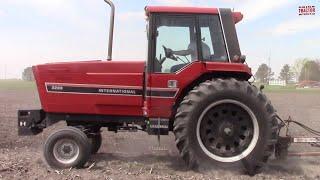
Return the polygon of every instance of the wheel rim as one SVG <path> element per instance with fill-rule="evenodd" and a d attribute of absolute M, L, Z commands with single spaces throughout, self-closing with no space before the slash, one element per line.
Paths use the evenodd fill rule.
<path fill-rule="evenodd" d="M 55 144 L 53 150 L 53 154 L 56 160 L 61 163 L 64 164 L 68 165 L 74 163 L 77 159 L 79 156 L 79 147 L 77 143 L 73 140 L 69 139 L 59 139 Z"/>
<path fill-rule="evenodd" d="M 256 145 L 259 137 L 259 126 L 256 117 L 250 108 L 244 104 L 238 101 L 226 99 L 210 104 L 202 113 L 197 124 L 197 139 L 201 148 L 206 155 L 215 160 L 221 162 L 233 162 L 238 161 L 250 154 Z"/>

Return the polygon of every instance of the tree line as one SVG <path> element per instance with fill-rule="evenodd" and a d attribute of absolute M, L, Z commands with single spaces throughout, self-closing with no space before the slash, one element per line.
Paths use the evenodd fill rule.
<path fill-rule="evenodd" d="M 278 79 L 285 81 L 287 84 L 291 82 L 315 81 L 320 81 L 320 59 L 315 59 L 304 58 L 300 59 L 297 59 L 293 65 L 285 64 L 282 68 L 279 75 Z M 267 83 L 271 80 L 277 79 L 272 71 L 271 67 L 270 67 L 266 64 L 261 64 L 255 74 L 255 78 L 260 82 L 263 83 Z"/>
<path fill-rule="evenodd" d="M 27 69 L 26 67 L 22 73 L 22 80 L 27 81 L 34 81 L 34 77 L 32 69 L 32 67 L 27 67 Z"/>

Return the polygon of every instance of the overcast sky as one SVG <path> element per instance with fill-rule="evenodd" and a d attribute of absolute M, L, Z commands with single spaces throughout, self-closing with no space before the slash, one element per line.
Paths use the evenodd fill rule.
<path fill-rule="evenodd" d="M 259 64 L 268 62 L 268 58 L 271 54 L 271 66 L 277 74 L 284 63 L 292 64 L 296 58 L 306 57 L 315 58 L 320 58 L 320 0 L 261 0 L 257 1 L 249 0 L 114 0 L 116 7 L 116 21 L 114 55 L 114 60 L 146 60 L 146 39 L 144 9 L 146 5 L 202 6 L 233 8 L 237 11 L 241 11 L 244 15 L 244 19 L 237 27 L 242 53 L 247 55 L 248 64 L 255 70 Z M 49 62 L 106 59 L 107 49 L 108 17 L 109 9 L 103 0 L 0 0 L 0 78 L 20 78 L 23 67 Z M 298 5 L 315 5 L 317 10 L 316 15 L 312 16 L 298 16 Z"/>

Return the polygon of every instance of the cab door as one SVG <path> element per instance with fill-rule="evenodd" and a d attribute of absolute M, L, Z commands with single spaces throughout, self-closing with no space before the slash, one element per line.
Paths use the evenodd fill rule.
<path fill-rule="evenodd" d="M 188 15 L 175 15 L 157 14 L 159 15 L 154 15 L 151 21 L 153 25 L 150 28 L 149 45 L 148 67 L 147 80 L 146 97 L 148 109 L 148 116 L 152 118 L 171 118 L 173 107 L 176 100 L 183 87 L 198 76 L 199 72 L 204 69 L 204 64 L 200 61 L 198 61 L 198 47 L 197 45 L 199 40 L 197 35 L 196 16 Z M 165 48 L 180 55 L 173 55 L 177 58 L 170 58 L 166 57 L 166 52 Z M 180 53 L 190 49 L 192 45 L 193 50 L 190 54 L 182 55 Z"/>

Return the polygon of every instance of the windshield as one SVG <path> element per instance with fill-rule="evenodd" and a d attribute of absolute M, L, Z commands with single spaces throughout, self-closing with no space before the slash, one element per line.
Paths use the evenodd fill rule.
<path fill-rule="evenodd" d="M 221 25 L 219 15 L 162 15 L 157 17 L 156 22 L 156 40 L 154 70 L 155 72 L 168 73 L 173 73 L 178 71 L 187 65 L 195 61 L 205 61 L 228 62 L 228 58 L 223 31 Z"/>
<path fill-rule="evenodd" d="M 175 72 L 179 70 L 186 65 L 198 59 L 197 44 L 195 20 L 194 16 L 163 16 L 158 19 L 157 24 L 156 52 L 156 60 L 159 61 L 164 57 L 166 57 L 166 48 L 170 50 L 178 59 L 173 59 L 167 58 L 161 65 L 161 69 L 157 68 L 158 72 L 166 73 Z M 185 51 L 185 54 L 180 52 Z"/>

